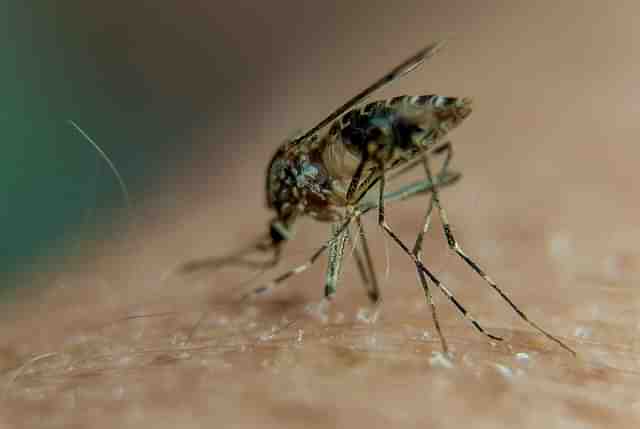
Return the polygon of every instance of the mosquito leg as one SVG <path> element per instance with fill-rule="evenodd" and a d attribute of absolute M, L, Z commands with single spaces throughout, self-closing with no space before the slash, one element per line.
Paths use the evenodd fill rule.
<path fill-rule="evenodd" d="M 440 171 L 437 176 L 439 177 L 444 174 L 447 170 L 453 156 L 453 147 L 450 141 L 447 141 L 434 149 L 432 152 L 433 154 L 438 155 L 445 151 L 445 158 L 440 169 Z"/>
<path fill-rule="evenodd" d="M 431 291 L 428 284 L 428 281 L 424 273 L 416 266 L 418 276 L 424 291 L 426 299 L 430 306 L 433 321 L 441 343 L 442 349 L 445 354 L 448 354 L 448 348 L 447 343 L 441 329 L 437 314 L 436 308 Z M 422 251 L 424 236 L 428 231 L 430 224 L 433 207 L 433 197 L 430 200 L 429 206 L 425 215 L 423 226 L 418 235 L 413 249 L 413 253 L 418 260 L 422 263 Z"/>
<path fill-rule="evenodd" d="M 352 242 L 353 250 L 352 250 L 354 258 L 356 261 L 356 265 L 358 268 L 361 280 L 366 290 L 368 296 L 370 289 L 370 281 L 369 276 L 367 273 L 367 269 L 365 264 L 364 257 L 358 243 L 351 240 Z"/>
<path fill-rule="evenodd" d="M 461 304 L 449 290 L 409 249 L 392 230 L 386 221 L 384 209 L 384 195 L 385 179 L 382 175 L 380 186 L 380 193 L 378 209 L 378 222 L 380 226 L 412 260 L 420 272 L 424 273 L 447 297 L 455 306 L 458 310 L 478 331 L 492 340 L 500 341 L 503 339 L 486 331 L 471 315 Z"/>
<path fill-rule="evenodd" d="M 358 195 L 355 199 L 357 203 L 378 183 L 382 174 L 387 175 L 386 180 L 389 182 L 408 173 L 415 168 L 423 164 L 422 157 L 418 158 L 408 162 L 408 164 L 398 167 L 391 167 L 379 172 L 374 172 L 362 180 L 358 188 Z M 437 176 L 440 187 L 452 184 L 458 181 L 461 176 L 460 173 L 448 171 L 448 167 L 452 157 L 452 146 L 450 140 L 433 149 L 432 153 L 438 155 L 442 152 L 446 151 L 446 157 L 440 170 Z"/>
<path fill-rule="evenodd" d="M 521 319 L 550 340 L 554 342 L 576 357 L 576 352 L 560 340 L 542 328 L 530 319 L 498 286 L 461 248 L 454 236 L 445 210 L 440 203 L 438 189 L 437 185 L 432 188 L 432 196 L 433 202 L 439 213 L 443 227 L 444 234 L 447 240 L 448 246 L 476 272 L 492 288 L 501 296 Z M 429 180 L 432 181 L 432 174 L 429 165 L 428 158 L 424 155 L 424 165 Z"/>
<path fill-rule="evenodd" d="M 345 198 L 347 202 L 351 201 L 359 186 L 364 168 L 367 162 L 367 158 L 365 155 L 360 162 L 350 182 L 347 193 Z"/>
<path fill-rule="evenodd" d="M 337 288 L 338 280 L 342 269 L 342 265 L 344 254 L 344 250 L 346 242 L 349 236 L 349 229 L 347 228 L 340 232 L 341 223 L 334 223 L 332 226 L 332 235 L 337 238 L 331 241 L 328 252 L 328 266 L 326 274 L 325 290 L 324 292 L 325 298 L 330 299 L 335 295 Z"/>
<path fill-rule="evenodd" d="M 423 163 L 421 157 L 416 158 L 406 164 L 399 167 L 393 167 L 389 170 L 387 170 L 388 175 L 386 180 L 390 182 L 404 175 L 417 167 L 421 166 Z M 443 142 L 429 152 L 437 155 L 446 151 L 446 156 L 440 171 L 439 176 L 446 172 L 452 157 L 452 145 L 450 141 Z"/>
<path fill-rule="evenodd" d="M 404 186 L 396 190 L 385 193 L 384 198 L 384 203 L 392 203 L 409 199 L 418 195 L 422 195 L 430 193 L 434 185 L 429 179 L 423 179 Z M 440 171 L 437 181 L 438 186 L 441 187 L 449 186 L 455 184 L 461 176 L 460 173 L 452 171 L 444 173 Z M 363 215 L 378 207 L 378 201 L 374 202 L 367 201 L 360 203 L 356 206 L 358 215 Z"/>
<path fill-rule="evenodd" d="M 370 274 L 367 267 L 364 256 L 360 247 L 360 242 L 355 240 L 351 239 L 352 247 L 352 253 L 356 261 L 356 265 L 363 285 L 365 289 L 368 297 L 371 293 L 371 283 Z M 362 235 L 359 231 L 358 236 Z"/>
<path fill-rule="evenodd" d="M 370 252 L 368 242 L 364 228 L 360 217 L 356 217 L 356 221 L 359 232 L 361 247 L 356 247 L 356 258 L 362 260 L 358 263 L 363 265 L 362 269 L 366 267 L 366 277 L 368 281 L 364 283 L 367 290 L 367 294 L 372 303 L 377 304 L 381 298 L 379 285 L 375 271 L 373 267 L 373 261 Z M 364 279 L 365 277 L 364 272 L 361 270 Z M 362 255 L 360 255 L 360 251 L 362 251 Z M 364 262 L 363 264 L 362 258 L 364 258 Z"/>
<path fill-rule="evenodd" d="M 362 256 L 359 251 L 359 247 L 356 248 L 355 255 L 359 270 L 369 297 L 374 304 L 381 300 L 379 284 L 373 266 L 372 259 L 370 255 L 369 248 L 360 217 L 356 216 L 361 236 L 361 240 L 366 258 L 368 262 L 366 267 Z M 427 178 L 419 181 L 406 185 L 395 191 L 386 193 L 384 197 L 384 202 L 387 203 L 409 199 L 419 195 L 431 192 L 433 185 Z M 447 186 L 456 182 L 460 176 L 458 172 L 441 172 L 437 178 L 439 186 Z M 368 202 L 357 206 L 356 213 L 363 214 L 379 206 Z M 430 293 L 430 289 L 425 289 L 425 293 Z M 436 321 L 436 327 L 439 332 L 439 326 Z M 367 287 L 372 283 L 372 287 Z"/>
<path fill-rule="evenodd" d="M 394 192 L 386 193 L 384 197 L 384 202 L 387 203 L 394 201 L 408 199 L 431 191 L 434 185 L 428 178 L 421 181 L 407 185 Z M 442 333 L 438 318 L 434 301 L 425 275 L 417 266 L 417 272 L 427 300 L 430 306 L 432 316 L 436 330 L 440 339 L 443 351 L 447 354 L 448 350 L 446 341 Z M 435 149 L 434 152 L 439 153 L 444 150 L 448 150 L 447 156 L 439 173 L 437 181 L 438 186 L 446 186 L 455 183 L 460 177 L 459 173 L 451 172 L 446 171 L 451 157 L 451 144 L 448 142 L 443 145 Z M 433 205 L 433 201 L 431 201 L 424 221 L 423 227 L 418 236 L 413 251 L 418 260 L 422 262 L 422 257 L 421 252 L 422 248 L 423 238 L 429 227 Z M 417 166 L 422 164 L 422 160 L 418 158 L 418 162 L 414 162 L 410 165 L 393 173 L 394 178 L 406 173 Z"/>
<path fill-rule="evenodd" d="M 419 181 L 402 187 L 396 191 L 386 193 L 384 197 L 384 202 L 387 203 L 409 199 L 417 196 L 421 196 L 431 191 L 433 184 L 427 179 Z M 427 299 L 432 306 L 436 328 L 439 333 L 442 342 L 444 342 L 444 338 L 441 333 L 432 298 L 430 298 L 431 293 L 427 283 L 425 286 L 426 278 L 420 279 L 427 295 Z M 438 181 L 440 186 L 447 186 L 454 183 L 459 177 L 459 173 L 453 172 L 445 174 L 441 172 Z M 369 202 L 358 206 L 357 212 L 361 214 L 378 207 L 378 204 L 372 205 Z M 358 259 L 355 260 L 363 266 L 360 269 L 364 279 L 364 263 Z M 371 277 L 375 276 L 375 272 L 373 272 L 373 264 L 370 262 L 371 272 Z M 446 343 L 443 344 L 443 351 L 447 351 Z M 424 274 L 418 269 L 418 274 L 424 277 Z M 368 289 L 369 294 L 372 289 Z M 355 256 L 358 257 L 358 252 Z"/>
<path fill-rule="evenodd" d="M 244 294 L 241 299 L 244 300 L 269 292 L 279 286 L 291 277 L 302 273 L 312 266 L 318 258 L 327 249 L 328 245 L 324 245 L 315 252 L 307 262 L 292 269 L 286 272 L 272 280 L 267 282 L 251 291 Z"/>
<path fill-rule="evenodd" d="M 284 273 L 272 280 L 242 295 L 241 300 L 246 300 L 266 293 L 280 286 L 288 279 L 293 276 L 300 274 L 310 268 L 322 254 L 336 242 L 339 238 L 348 228 L 352 218 L 349 218 L 340 225 L 329 241 L 316 250 L 312 255 L 307 262 L 292 269 Z"/>

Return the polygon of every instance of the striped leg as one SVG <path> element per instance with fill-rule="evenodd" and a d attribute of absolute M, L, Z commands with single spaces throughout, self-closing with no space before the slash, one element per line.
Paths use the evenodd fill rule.
<path fill-rule="evenodd" d="M 358 241 L 351 240 L 352 247 L 352 251 L 360 277 L 360 278 L 368 296 L 370 295 L 371 291 L 371 283 L 370 276 L 362 251 Z"/>
<path fill-rule="evenodd" d="M 452 146 L 451 141 L 445 141 L 428 152 L 432 155 L 439 155 L 445 152 L 445 158 L 440 169 L 439 177 L 446 173 L 453 155 Z M 391 182 L 397 178 L 402 176 L 417 167 L 423 164 L 422 156 L 418 158 L 399 168 L 388 171 L 387 182 Z"/>
<path fill-rule="evenodd" d="M 242 295 L 243 300 L 252 298 L 270 291 L 279 286 L 289 278 L 305 271 L 312 266 L 319 257 L 337 240 L 339 235 L 345 231 L 354 218 L 359 222 L 359 218 L 365 213 L 378 207 L 377 204 L 364 203 L 357 206 L 351 216 L 341 224 L 339 229 L 332 236 L 330 240 L 318 249 L 316 251 L 307 262 L 286 272 L 274 279 Z M 415 196 L 431 192 L 433 188 L 433 184 L 430 180 L 426 179 L 402 187 L 395 191 L 390 192 L 384 195 L 384 202 L 392 202 L 405 200 Z M 459 178 L 460 174 L 456 172 L 440 172 L 438 179 L 439 186 L 447 186 L 456 182 Z M 372 293 L 374 296 L 376 289 L 379 297 L 379 290 L 377 286 L 373 286 Z M 365 249 L 365 259 L 367 253 Z M 377 280 L 373 280 L 377 285 Z M 375 279 L 372 275 L 370 278 Z M 368 258 L 370 261 L 370 254 Z"/>
<path fill-rule="evenodd" d="M 433 321 L 440 340 L 443 351 L 446 355 L 448 352 L 448 348 L 447 343 L 441 329 L 437 315 L 436 307 L 431 292 L 429 288 L 428 281 L 424 273 L 417 267 L 417 273 L 425 294 L 425 297 L 430 306 Z M 424 236 L 428 231 L 430 224 L 433 207 L 433 197 L 430 200 L 429 206 L 424 218 L 423 227 L 417 236 L 413 251 L 414 256 L 422 263 L 422 249 L 424 238 Z"/>
<path fill-rule="evenodd" d="M 336 238 L 329 244 L 328 265 L 326 275 L 325 290 L 324 294 L 326 299 L 331 299 L 336 292 L 339 278 L 342 268 L 342 264 L 344 256 L 344 250 L 346 242 L 349 237 L 349 228 L 346 228 L 340 232 L 341 227 L 341 223 L 334 223 L 332 226 L 332 236 Z"/>
<path fill-rule="evenodd" d="M 471 315 L 460 303 L 444 284 L 429 270 L 423 264 L 409 249 L 392 230 L 386 221 L 384 210 L 384 195 L 385 179 L 383 175 L 380 182 L 380 193 L 378 209 L 378 222 L 380 226 L 412 260 L 420 272 L 426 275 L 447 297 L 455 306 L 458 310 L 474 327 L 478 331 L 492 340 L 500 341 L 503 339 L 486 331 Z M 432 179 L 429 180 L 433 183 Z"/>
<path fill-rule="evenodd" d="M 447 171 L 448 167 L 453 155 L 453 151 L 452 142 L 448 141 L 433 149 L 432 154 L 438 155 L 445 151 L 445 159 L 442 164 L 438 177 L 440 177 L 443 173 Z"/>
<path fill-rule="evenodd" d="M 451 172 L 447 170 L 452 157 L 452 145 L 450 141 L 446 141 L 431 151 L 431 154 L 438 155 L 445 151 L 447 153 L 437 177 L 437 184 L 441 187 L 450 185 L 455 183 L 460 179 L 461 174 L 457 172 Z M 415 168 L 423 164 L 422 157 L 418 158 L 399 168 L 391 167 L 381 173 L 387 175 L 386 179 L 387 183 L 406 174 Z M 379 182 L 381 174 L 377 173 L 373 173 L 360 184 L 358 191 L 359 195 L 356 200 L 356 204 L 360 203 L 361 199 Z M 423 182 L 428 185 L 424 192 L 429 191 L 432 186 L 428 181 Z M 387 200 L 386 194 L 384 199 Z"/>
<path fill-rule="evenodd" d="M 454 237 L 448 218 L 447 214 L 440 202 L 437 186 L 434 186 L 432 193 L 433 202 L 439 213 L 443 227 L 444 234 L 447 240 L 448 246 L 452 250 L 462 259 L 493 289 L 501 296 L 521 319 L 549 339 L 554 342 L 576 357 L 576 352 L 557 338 L 532 321 L 527 316 L 498 286 L 462 249 Z M 432 180 L 432 174 L 429 165 L 428 159 L 425 154 L 424 159 L 425 169 L 429 180 Z"/>
<path fill-rule="evenodd" d="M 446 340 L 441 329 L 437 314 L 437 310 L 425 274 L 417 266 L 417 273 L 425 294 L 425 296 L 430 306 L 433 321 L 444 353 L 448 354 L 448 348 Z M 425 234 L 427 233 L 430 226 L 431 216 L 433 209 L 434 202 L 432 196 L 425 216 L 422 229 L 417 236 L 413 251 L 417 259 L 422 263 L 422 248 Z M 433 150 L 436 155 L 446 151 L 446 155 L 438 175 L 438 181 L 439 183 L 446 174 L 453 154 L 451 141 L 448 141 Z M 440 186 L 435 182 L 433 188 L 436 189 Z M 429 182 L 433 179 L 428 178 Z"/>
<path fill-rule="evenodd" d="M 418 195 L 430 194 L 435 185 L 428 179 L 423 179 L 404 186 L 396 190 L 385 193 L 383 199 L 385 204 L 393 203 L 406 200 L 414 197 Z M 461 174 L 457 172 L 440 172 L 437 181 L 438 188 L 454 184 L 460 179 Z M 372 202 L 359 203 L 356 207 L 356 211 L 354 215 L 362 216 L 372 210 L 377 209 L 380 201 Z"/>
<path fill-rule="evenodd" d="M 358 205 L 354 215 L 359 232 L 360 241 L 362 244 L 362 254 L 360 246 L 356 246 L 354 250 L 356 262 L 362 279 L 370 299 L 374 304 L 378 304 L 378 302 L 381 298 L 379 285 L 375 271 L 373 267 L 373 261 L 370 254 L 368 242 L 361 220 L 361 215 L 379 206 L 376 204 L 366 203 Z M 406 185 L 395 191 L 386 193 L 384 197 L 385 204 L 408 199 L 431 192 L 433 184 L 429 179 L 424 179 L 419 181 Z M 460 173 L 445 171 L 443 167 L 438 176 L 437 182 L 439 186 L 448 186 L 456 182 L 460 178 Z M 405 173 L 410 169 L 406 169 L 401 173 Z M 414 168 L 417 164 L 410 167 Z"/>
<path fill-rule="evenodd" d="M 377 278 L 373 265 L 373 261 L 370 252 L 367 238 L 360 217 L 356 217 L 357 226 L 359 233 L 360 243 L 355 248 L 355 257 L 368 297 L 373 304 L 378 304 L 381 299 L 379 284 Z"/>
<path fill-rule="evenodd" d="M 271 291 L 276 288 L 283 285 L 286 280 L 305 271 L 313 265 L 316 261 L 326 250 L 335 245 L 342 235 L 346 234 L 347 231 L 352 218 L 349 218 L 336 228 L 330 240 L 314 252 L 307 262 L 292 269 L 286 272 L 272 280 L 242 295 L 241 300 L 247 300 Z"/>

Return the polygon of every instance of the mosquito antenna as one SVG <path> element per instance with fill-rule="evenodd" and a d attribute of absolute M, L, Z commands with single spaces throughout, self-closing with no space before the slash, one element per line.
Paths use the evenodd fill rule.
<path fill-rule="evenodd" d="M 356 95 L 316 125 L 301 136 L 292 141 L 290 147 L 294 147 L 333 121 L 340 116 L 350 108 L 367 98 L 371 94 L 397 79 L 402 77 L 416 69 L 428 59 L 437 53 L 444 45 L 444 41 L 440 41 L 425 47 L 403 62 L 365 89 Z"/>
<path fill-rule="evenodd" d="M 88 142 L 93 146 L 100 156 L 107 164 L 114 174 L 119 184 L 127 208 L 130 209 L 131 206 L 129 193 L 125 183 L 122 177 L 112 161 L 109 157 L 97 143 L 81 128 L 72 120 L 67 120 L 68 123 Z"/>

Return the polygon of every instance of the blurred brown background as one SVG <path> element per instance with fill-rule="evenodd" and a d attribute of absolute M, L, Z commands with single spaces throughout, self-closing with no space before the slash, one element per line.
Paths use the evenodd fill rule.
<path fill-rule="evenodd" d="M 124 157 L 127 181 L 149 184 L 137 187 L 136 205 L 111 242 L 74 240 L 70 257 L 51 256 L 58 269 L 42 271 L 25 283 L 40 283 L 46 288 L 6 307 L 2 330 L 5 394 L 2 406 L 8 424 L 23 422 L 40 425 L 196 427 L 206 423 L 223 426 L 331 426 L 528 427 L 635 427 L 640 418 L 638 344 L 639 207 L 635 193 L 635 167 L 640 156 L 636 98 L 640 56 L 637 52 L 636 2 L 594 3 L 578 2 L 409 2 L 325 3 L 104 2 L 62 2 L 53 14 L 91 60 L 122 106 L 133 88 L 144 88 L 154 115 L 141 124 L 174 137 L 148 156 L 174 158 L 163 170 L 142 180 Z M 455 350 L 450 369 L 438 357 L 439 346 L 412 267 L 396 249 L 390 249 L 390 277 L 384 281 L 384 318 L 374 326 L 355 321 L 366 302 L 353 267 L 346 271 L 328 326 L 305 313 L 305 306 L 322 296 L 323 261 L 281 291 L 246 308 L 234 305 L 231 299 L 250 274 L 235 269 L 184 277 L 167 275 L 178 264 L 196 257 L 223 255 L 262 234 L 270 215 L 264 207 L 264 168 L 282 139 L 310 125 L 416 49 L 441 38 L 449 41 L 445 50 L 424 67 L 376 96 L 431 93 L 475 98 L 475 112 L 452 137 L 456 151 L 455 167 L 465 173 L 462 182 L 442 195 L 460 242 L 532 318 L 579 350 L 577 361 L 533 333 L 450 252 L 437 231 L 428 243 L 424 258 L 483 323 L 508 338 L 508 345 L 493 347 L 464 323 L 440 296 L 438 302 L 445 333 Z M 288 248 L 282 270 L 304 261 L 327 236 L 326 225 L 302 222 L 297 240 Z M 390 223 L 407 242 L 414 239 L 426 205 L 415 201 L 389 209 Z M 102 138 L 113 152 L 136 150 L 137 141 Z M 379 272 L 385 270 L 385 242 L 381 233 L 373 233 Z M 206 315 L 196 335 L 186 338 L 203 311 Z M 96 138 L 102 135 L 99 123 L 92 128 Z"/>

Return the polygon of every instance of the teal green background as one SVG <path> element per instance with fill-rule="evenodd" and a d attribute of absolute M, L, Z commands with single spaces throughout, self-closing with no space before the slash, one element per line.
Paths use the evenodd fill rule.
<path fill-rule="evenodd" d="M 197 109 L 191 109 L 187 102 L 170 105 L 157 98 L 133 65 L 127 63 L 127 54 L 113 37 L 118 28 L 108 31 L 87 20 L 83 13 L 73 8 L 80 2 L 5 2 L 0 13 L 5 36 L 0 39 L 0 133 L 2 152 L 0 159 L 0 229 L 2 240 L 0 272 L 6 280 L 18 272 L 30 271 L 37 257 L 61 252 L 84 230 L 93 230 L 92 225 L 102 224 L 103 233 L 122 210 L 123 200 L 115 178 L 94 150 L 66 121 L 73 119 L 109 154 L 125 179 L 135 199 L 142 198 L 146 189 L 187 151 L 186 144 L 176 145 L 193 122 Z M 0 288 L 12 288 L 11 282 L 3 281 Z"/>
<path fill-rule="evenodd" d="M 287 13 L 274 13 L 271 4 L 158 0 L 60 0 L 53 2 L 0 1 L 0 86 L 0 136 L 3 150 L 0 159 L 1 212 L 0 231 L 3 243 L 0 259 L 0 288 L 11 288 L 15 282 L 1 280 L 16 273 L 41 268 L 32 264 L 43 255 L 62 255 L 83 237 L 107 236 L 121 221 L 123 201 L 116 179 L 91 146 L 67 122 L 70 118 L 82 127 L 113 159 L 129 188 L 136 208 L 158 194 L 164 197 L 168 188 L 195 187 L 214 182 L 219 190 L 225 190 L 232 164 L 252 156 L 251 145 L 264 144 L 274 148 L 280 143 L 251 139 L 251 129 L 289 92 L 287 77 L 319 64 L 300 64 L 299 57 L 309 58 L 308 47 L 298 42 L 308 36 L 308 22 L 290 18 L 304 9 L 309 20 L 325 19 L 319 26 L 331 34 L 335 17 L 319 13 L 325 9 L 324 5 L 285 7 Z M 335 70 L 334 65 L 321 61 L 325 68 Z M 289 118 L 297 126 L 304 118 Z M 275 21 L 265 20 L 265 14 L 274 17 Z"/>

